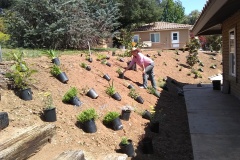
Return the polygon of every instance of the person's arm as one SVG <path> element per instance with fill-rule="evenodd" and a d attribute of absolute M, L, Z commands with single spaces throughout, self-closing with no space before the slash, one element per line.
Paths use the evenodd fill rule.
<path fill-rule="evenodd" d="M 123 72 L 124 73 L 132 67 L 135 62 L 133 59 L 132 59 L 130 63 L 125 69 Z"/>

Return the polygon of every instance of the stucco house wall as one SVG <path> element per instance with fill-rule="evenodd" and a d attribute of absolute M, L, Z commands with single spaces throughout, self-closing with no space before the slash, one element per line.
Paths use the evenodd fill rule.
<path fill-rule="evenodd" d="M 190 38 L 190 31 L 192 27 L 192 25 L 184 24 L 173 23 L 165 22 L 153 22 L 155 23 L 146 24 L 134 30 L 132 33 L 135 37 L 136 34 L 139 38 L 139 41 L 144 43 L 145 42 L 151 42 L 151 46 L 146 47 L 148 48 L 152 48 L 167 49 L 176 49 L 183 48 L 189 40 Z M 151 39 L 151 34 L 154 34 L 159 33 L 160 35 L 159 42 L 152 42 Z M 173 38 L 172 32 L 173 33 L 177 33 L 178 36 L 174 36 L 177 37 L 177 42 L 172 42 Z"/>
<path fill-rule="evenodd" d="M 150 41 L 150 34 L 153 33 L 160 33 L 160 42 L 152 42 L 152 47 L 149 48 L 153 48 L 169 49 L 182 48 L 183 48 L 189 40 L 190 36 L 190 31 L 187 29 L 182 29 L 180 30 L 169 30 L 153 31 L 139 32 L 135 32 L 132 34 L 137 35 L 138 35 L 141 41 Z M 173 32 L 179 32 L 179 47 L 174 47 L 171 42 L 171 33 Z"/>

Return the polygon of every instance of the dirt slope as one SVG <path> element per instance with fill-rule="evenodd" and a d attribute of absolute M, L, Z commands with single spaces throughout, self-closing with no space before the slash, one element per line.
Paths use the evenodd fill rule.
<path fill-rule="evenodd" d="M 93 52 L 93 62 L 89 63 L 85 58 L 85 54 L 61 55 L 60 58 L 62 71 L 66 72 L 69 80 L 65 85 L 50 75 L 50 68 L 52 65 L 48 57 L 43 56 L 38 58 L 26 58 L 27 63 L 33 68 L 39 70 L 33 77 L 37 80 L 32 87 L 33 95 L 33 100 L 29 101 L 24 101 L 20 99 L 14 94 L 12 90 L 1 90 L 0 111 L 8 112 L 10 120 L 10 125 L 1 132 L 1 138 L 0 142 L 12 136 L 16 131 L 20 131 L 29 126 L 36 124 L 46 123 L 41 120 L 39 116 L 44 106 L 41 97 L 40 93 L 50 91 L 53 95 L 53 100 L 57 110 L 57 121 L 55 123 L 57 127 L 57 133 L 53 140 L 34 156 L 29 160 L 39 160 L 52 159 L 64 151 L 69 150 L 82 150 L 87 152 L 91 155 L 92 159 L 100 159 L 101 155 L 108 153 L 113 153 L 119 150 L 119 143 L 122 136 L 126 136 L 132 139 L 137 156 L 131 159 L 142 160 L 140 159 L 149 160 L 161 159 L 172 160 L 176 159 L 188 160 L 192 159 L 192 152 L 184 97 L 178 95 L 178 90 L 185 84 L 211 83 L 208 77 L 222 72 L 221 62 L 223 57 L 219 53 L 214 56 L 216 60 L 212 59 L 213 53 L 199 53 L 199 58 L 204 64 L 202 78 L 195 79 L 193 75 L 187 76 L 190 71 L 186 64 L 186 58 L 188 52 L 184 53 L 180 51 L 180 55 L 176 55 L 174 51 L 165 51 L 158 55 L 156 50 L 146 50 L 142 53 L 149 54 L 155 61 L 155 80 L 167 78 L 168 92 L 159 88 L 161 95 L 159 99 L 145 90 L 138 87 L 142 82 L 141 72 L 132 70 L 125 73 L 125 80 L 119 79 L 116 70 L 120 67 L 126 67 L 126 63 L 130 58 L 124 58 L 124 62 L 117 61 L 117 56 L 112 56 L 110 52 L 100 52 L 110 56 L 109 62 L 112 64 L 111 68 L 96 61 L 97 56 L 97 52 Z M 116 111 L 121 112 L 121 108 L 127 105 L 132 106 L 135 111 L 132 113 L 129 121 L 122 121 L 124 127 L 123 130 L 114 131 L 103 125 L 102 120 L 105 114 L 109 111 Z M 76 115 L 87 108 L 92 108 L 96 109 L 99 116 L 96 122 L 97 128 L 97 132 L 92 134 L 85 133 L 75 125 L 76 121 Z M 64 94 L 71 86 L 77 87 L 80 91 L 85 87 L 94 88 L 99 95 L 98 99 L 92 99 L 84 95 L 79 95 L 80 100 L 84 103 L 79 107 L 62 103 L 62 98 Z M 160 124 L 160 133 L 154 133 L 149 130 L 148 125 L 148 120 L 143 119 L 138 113 L 146 109 L 150 110 L 150 106 L 156 106 L 156 110 L 161 110 L 161 114 L 165 116 Z M 122 101 L 117 101 L 107 95 L 105 92 L 108 82 L 101 77 L 101 72 L 108 73 L 114 82 L 114 85 L 122 97 Z M 141 151 L 141 139 L 146 136 L 153 137 L 154 149 L 154 154 L 150 155 L 144 155 Z M 129 90 L 125 85 L 126 82 L 133 84 L 144 100 L 144 104 L 138 103 L 128 96 Z M 79 66 L 83 61 L 92 67 L 92 71 L 88 71 Z M 209 68 L 212 64 L 216 64 L 218 68 L 214 69 Z M 123 53 L 118 49 L 117 54 Z M 198 68 L 197 64 L 194 68 Z"/>

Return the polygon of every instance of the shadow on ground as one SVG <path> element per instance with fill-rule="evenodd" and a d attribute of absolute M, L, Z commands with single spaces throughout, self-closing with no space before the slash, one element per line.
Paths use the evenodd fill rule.
<path fill-rule="evenodd" d="M 137 155 L 131 159 L 135 160 L 177 160 L 175 159 L 182 160 L 193 160 L 193 154 L 189 129 L 186 107 L 185 102 L 184 95 L 180 94 L 182 88 L 185 84 L 181 83 L 170 77 L 167 77 L 167 81 L 168 91 L 164 90 L 161 93 L 161 95 L 155 105 L 155 113 L 153 119 L 146 124 L 145 129 L 145 134 L 140 137 L 139 136 L 140 140 L 135 151 Z M 158 125 L 159 128 L 157 130 L 151 127 L 154 126 L 152 122 L 159 122 Z M 151 147 L 152 142 L 152 147 L 148 148 L 149 144 Z"/>

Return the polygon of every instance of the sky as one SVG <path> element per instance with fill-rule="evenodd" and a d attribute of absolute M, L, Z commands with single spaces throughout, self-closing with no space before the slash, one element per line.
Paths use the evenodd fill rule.
<path fill-rule="evenodd" d="M 200 12 L 201 12 L 206 3 L 207 0 L 180 0 L 182 2 L 182 6 L 185 8 L 185 15 L 188 15 L 192 12 L 190 11 L 197 10 Z"/>

